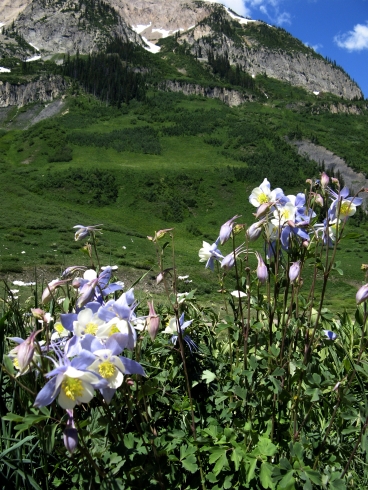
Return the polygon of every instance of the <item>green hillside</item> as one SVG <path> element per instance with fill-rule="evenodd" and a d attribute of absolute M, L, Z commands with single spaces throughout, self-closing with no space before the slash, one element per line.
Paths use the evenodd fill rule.
<path fill-rule="evenodd" d="M 348 102 L 326 93 L 319 97 L 265 76 L 259 76 L 249 86 L 229 84 L 236 68 L 222 69 L 209 71 L 184 49 L 175 54 L 168 48 L 176 40 L 172 38 L 161 43 L 167 47 L 159 55 L 153 55 L 138 47 L 112 43 L 105 52 L 91 56 L 65 59 L 63 65 L 40 62 L 24 65 L 13 64 L 12 74 L 1 74 L 3 80 L 30 79 L 44 72 L 62 75 L 70 79 L 70 87 L 60 114 L 29 126 L 29 117 L 40 112 L 43 106 L 37 104 L 22 108 L 1 109 L 0 158 L 3 202 L 0 223 L 1 252 L 0 265 L 3 274 L 30 274 L 34 267 L 42 265 L 54 275 L 65 266 L 88 260 L 81 255 L 80 244 L 73 241 L 73 226 L 77 224 L 90 225 L 104 223 L 104 233 L 99 239 L 103 262 L 142 272 L 153 269 L 150 275 L 155 275 L 155 255 L 147 236 L 162 228 L 175 227 L 177 260 L 182 274 L 189 274 L 198 293 L 210 299 L 214 289 L 210 275 L 198 261 L 198 252 L 203 240 L 211 242 L 216 239 L 220 225 L 236 214 L 242 214 L 242 222 L 253 223 L 252 210 L 248 200 L 251 190 L 267 176 L 273 187 L 282 187 L 286 193 L 304 190 L 306 178 L 318 177 L 320 171 L 315 163 L 299 155 L 286 140 L 303 138 L 319 143 L 343 158 L 355 169 L 368 174 L 367 111 L 365 101 Z M 174 79 L 175 72 L 177 80 L 234 88 L 254 96 L 258 101 L 231 108 L 217 100 L 160 91 L 157 86 L 160 79 Z M 355 289 L 361 278 L 360 267 L 368 250 L 368 238 L 364 226 L 365 214 L 359 213 L 350 226 L 361 235 L 359 243 L 346 241 L 344 257 L 350 258 L 344 264 L 345 277 L 339 279 L 334 293 L 341 291 L 339 298 L 353 298 Z M 332 104 L 347 107 L 354 105 L 361 114 L 330 113 Z M 185 66 L 185 76 L 177 71 Z"/>

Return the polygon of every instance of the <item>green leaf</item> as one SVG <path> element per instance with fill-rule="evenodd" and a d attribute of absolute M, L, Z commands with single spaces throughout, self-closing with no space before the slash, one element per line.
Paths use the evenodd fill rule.
<path fill-rule="evenodd" d="M 266 489 L 270 488 L 268 489 L 274 490 L 275 488 L 275 484 L 272 479 L 273 467 L 270 463 L 266 462 L 262 462 L 261 468 L 260 471 L 260 480 L 263 488 Z"/>
<path fill-rule="evenodd" d="M 189 456 L 181 461 L 184 468 L 192 473 L 194 473 L 198 470 L 198 466 L 196 462 L 196 457 L 194 454 L 190 454 Z"/>
<path fill-rule="evenodd" d="M 295 485 L 294 470 L 292 470 L 287 472 L 278 484 L 278 490 L 293 490 L 295 489 Z"/>
<path fill-rule="evenodd" d="M 272 457 L 277 452 L 277 448 L 275 444 L 273 444 L 271 440 L 267 438 L 263 437 L 260 437 L 257 446 L 257 453 L 258 451 L 260 455 L 263 455 L 268 457 Z"/>
<path fill-rule="evenodd" d="M 345 482 L 341 479 L 337 479 L 333 481 L 330 481 L 329 489 L 332 490 L 346 490 L 346 486 Z"/>
<path fill-rule="evenodd" d="M 223 467 L 228 465 L 228 463 L 226 455 L 226 451 L 223 451 L 223 453 L 216 463 L 213 471 L 216 476 L 222 471 Z"/>
<path fill-rule="evenodd" d="M 17 443 L 8 448 L 1 453 L 0 454 L 0 462 L 4 457 L 4 456 L 18 448 L 28 442 L 32 440 L 35 436 L 33 435 L 26 437 Z"/>
<path fill-rule="evenodd" d="M 247 476 L 246 480 L 248 484 L 254 477 L 257 464 L 257 459 L 255 458 L 251 458 L 247 457 L 247 461 L 249 464 L 249 466 L 247 466 Z"/>
<path fill-rule="evenodd" d="M 317 485 L 322 485 L 322 482 L 320 474 L 318 472 L 311 469 L 305 469 L 305 472 L 311 481 Z"/>
<path fill-rule="evenodd" d="M 226 449 L 222 448 L 215 448 L 212 452 L 209 457 L 209 463 L 212 464 L 216 461 L 225 453 L 226 453 Z"/>
<path fill-rule="evenodd" d="M 201 379 L 206 381 L 206 384 L 208 384 L 212 382 L 216 378 L 216 374 L 208 370 L 205 370 L 202 374 Z"/>
<path fill-rule="evenodd" d="M 58 424 L 54 424 L 50 425 L 46 425 L 43 429 L 43 433 L 45 440 L 45 445 L 47 453 L 50 454 L 52 453 L 55 443 L 55 435 Z"/>
<path fill-rule="evenodd" d="M 2 417 L 2 420 L 14 422 L 16 422 L 18 423 L 23 421 L 23 417 L 16 414 L 11 413 L 7 413 L 6 415 Z"/>

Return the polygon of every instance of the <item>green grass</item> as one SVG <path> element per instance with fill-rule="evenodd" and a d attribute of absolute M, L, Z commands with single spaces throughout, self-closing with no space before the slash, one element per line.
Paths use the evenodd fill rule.
<path fill-rule="evenodd" d="M 258 168 L 261 179 L 274 175 L 271 182 L 273 187 L 280 186 L 288 193 L 303 190 L 305 178 L 312 177 L 317 170 L 311 163 L 298 159 L 294 149 L 283 143 L 285 135 L 298 125 L 303 134 L 316 132 L 328 148 L 338 152 L 342 137 L 334 139 L 327 136 L 343 131 L 345 117 L 324 115 L 314 116 L 288 109 L 285 102 L 263 104 L 255 103 L 232 109 L 215 100 L 165 93 L 152 92 L 147 103 L 134 102 L 119 109 L 104 106 L 90 96 L 68 97 L 69 114 L 38 123 L 27 131 L 13 130 L 0 132 L 1 163 L 0 183 L 3 193 L 2 212 L 0 218 L 0 237 L 3 249 L 0 253 L 0 266 L 11 275 L 9 255 L 18 258 L 16 265 L 29 272 L 36 266 L 44 266 L 55 274 L 67 265 L 88 262 L 88 257 L 81 252 L 81 244 L 73 241 L 73 226 L 77 224 L 87 225 L 103 223 L 104 233 L 99 239 L 102 262 L 143 271 L 155 266 L 155 253 L 152 245 L 145 237 L 162 228 L 174 227 L 179 268 L 182 275 L 189 274 L 200 294 L 213 294 L 217 287 L 212 274 L 198 263 L 198 252 L 203 240 L 211 242 L 216 239 L 221 224 L 236 214 L 242 214 L 241 221 L 251 224 L 254 220 L 248 198 L 252 188 L 260 184 L 259 175 L 252 181 L 237 175 L 246 175 L 256 155 L 267 156 L 267 168 Z M 145 153 L 137 146 L 135 151 L 88 145 L 73 143 L 72 137 L 99 134 L 107 138 L 115 131 L 128 131 L 132 138 L 143 138 L 137 129 L 147 127 L 156 132 L 161 150 L 159 154 Z M 364 260 L 364 249 L 349 240 L 342 247 L 342 265 L 345 275 L 338 278 L 328 301 L 352 305 L 356 286 L 363 280 L 359 267 Z M 352 117 L 354 132 L 345 127 L 347 152 L 354 159 L 353 137 L 363 143 L 368 118 L 364 115 Z M 100 200 L 93 197 L 100 191 L 98 183 L 88 177 L 98 168 L 103 175 L 111 173 L 117 188 L 117 197 L 109 201 L 107 190 Z M 49 161 L 66 146 L 71 150 L 71 161 Z M 79 172 L 75 182 L 68 181 L 74 172 Z M 297 165 L 297 174 L 285 161 Z M 360 227 L 364 240 L 367 235 L 364 227 Z"/>

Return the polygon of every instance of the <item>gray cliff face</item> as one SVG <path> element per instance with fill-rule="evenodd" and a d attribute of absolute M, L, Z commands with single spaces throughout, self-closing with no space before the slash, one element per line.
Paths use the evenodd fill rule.
<path fill-rule="evenodd" d="M 60 97 L 65 92 L 67 85 L 64 79 L 59 76 L 50 76 L 48 77 L 40 77 L 39 80 L 28 83 L 15 85 L 5 82 L 0 81 L 0 107 L 16 106 L 21 107 L 27 104 L 35 102 L 50 102 L 56 98 Z"/>
<path fill-rule="evenodd" d="M 288 53 L 284 51 L 266 49 L 262 46 L 250 47 L 245 43 L 240 47 L 224 35 L 220 43 L 216 43 L 215 47 L 207 42 L 207 39 L 213 39 L 216 35 L 209 27 L 198 26 L 182 36 L 177 40 L 181 43 L 187 43 L 192 46 L 192 51 L 194 55 L 199 45 L 202 53 L 202 61 L 207 61 L 207 54 L 211 49 L 215 54 L 228 55 L 231 64 L 239 64 L 245 71 L 253 76 L 260 74 L 265 74 L 270 77 L 301 87 L 311 92 L 329 92 L 347 99 L 359 98 L 363 97 L 362 92 L 355 82 L 344 72 L 323 59 L 299 52 Z"/>
<path fill-rule="evenodd" d="M 177 81 L 165 81 L 159 86 L 160 90 L 176 92 L 180 92 L 186 95 L 201 95 L 210 98 L 215 98 L 220 100 L 226 104 L 232 107 L 238 106 L 244 103 L 252 100 L 252 96 L 248 97 L 237 91 L 219 87 L 205 87 L 195 84 L 185 83 Z"/>
<path fill-rule="evenodd" d="M 115 36 L 137 43 L 142 43 L 140 38 L 112 8 L 102 14 L 91 19 L 90 11 L 82 4 L 81 8 L 78 0 L 64 0 L 57 2 L 50 2 L 45 3 L 40 0 L 34 0 L 20 13 L 15 22 L 15 28 L 25 39 L 29 43 L 45 54 L 66 53 L 74 54 L 78 51 L 85 54 L 95 51 L 104 46 L 107 40 Z"/>

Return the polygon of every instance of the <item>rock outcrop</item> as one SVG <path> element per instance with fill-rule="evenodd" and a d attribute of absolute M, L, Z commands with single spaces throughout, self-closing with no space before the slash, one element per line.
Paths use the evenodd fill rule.
<path fill-rule="evenodd" d="M 14 85 L 7 82 L 0 81 L 0 107 L 16 106 L 21 107 L 27 104 L 35 102 L 49 102 L 65 93 L 67 86 L 66 81 L 60 76 L 46 76 L 44 77 L 40 77 L 38 80 L 27 83 Z"/>
<path fill-rule="evenodd" d="M 211 98 L 215 98 L 220 100 L 231 107 L 238 106 L 246 102 L 254 100 L 252 95 L 247 96 L 237 91 L 219 87 L 204 87 L 197 84 L 192 84 L 179 81 L 170 81 L 168 80 L 159 85 L 159 89 L 162 90 L 176 92 L 180 92 L 186 95 L 199 95 Z"/>

